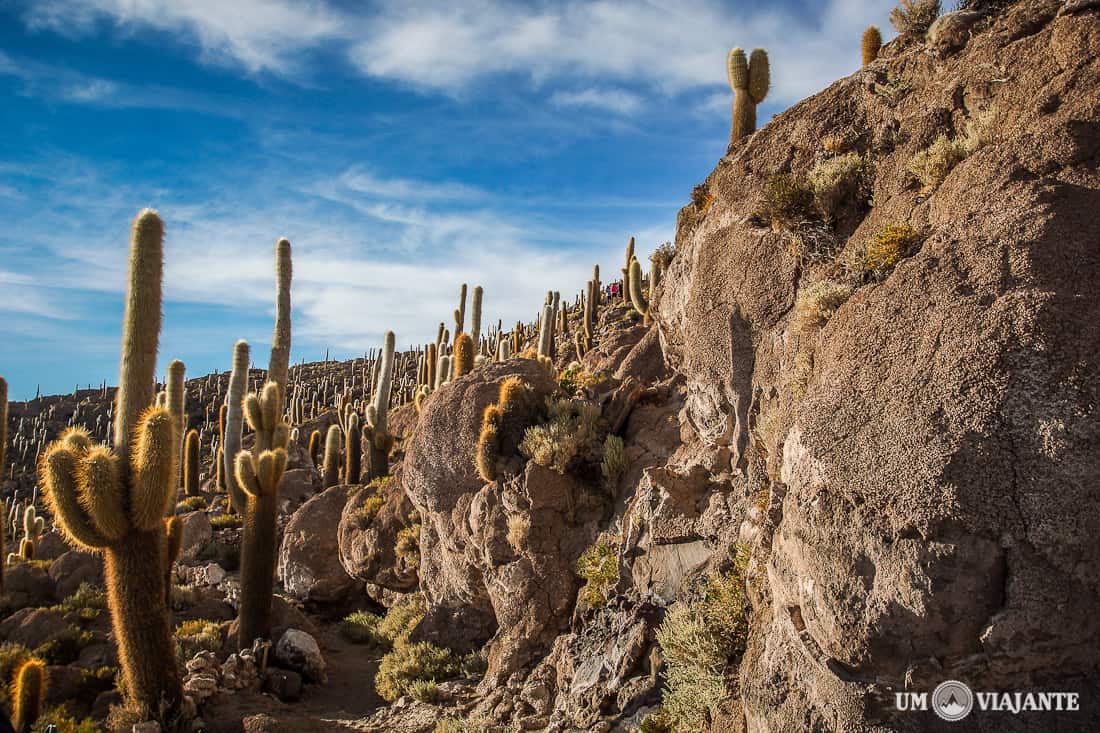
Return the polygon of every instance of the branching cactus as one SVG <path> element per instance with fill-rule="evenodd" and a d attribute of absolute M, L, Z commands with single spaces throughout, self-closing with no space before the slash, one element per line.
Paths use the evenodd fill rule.
<path fill-rule="evenodd" d="M 729 82 L 734 94 L 732 117 L 731 144 L 756 131 L 756 106 L 764 100 L 770 85 L 770 73 L 768 57 L 763 49 L 754 49 L 748 61 L 742 48 L 733 48 L 728 55 L 727 68 Z"/>
<path fill-rule="evenodd" d="M 328 488 L 335 485 L 339 482 L 339 469 L 342 437 L 340 427 L 336 425 L 331 425 L 326 433 L 323 462 L 322 481 L 323 488 Z"/>
<path fill-rule="evenodd" d="M 393 331 L 388 331 L 385 336 L 374 399 L 368 409 L 367 416 L 368 428 L 365 432 L 368 439 L 368 480 L 373 480 L 387 475 L 389 471 L 388 458 L 394 439 L 388 433 L 388 416 L 394 365 L 395 337 Z M 463 286 L 463 304 L 465 300 L 465 286 Z"/>
<path fill-rule="evenodd" d="M 160 721 L 165 730 L 177 729 L 182 692 L 167 608 L 164 568 L 167 549 L 164 518 L 175 495 L 177 483 L 178 421 L 166 409 L 154 407 L 154 374 L 161 319 L 161 282 L 163 267 L 163 226 L 157 213 L 146 209 L 135 219 L 131 235 L 128 291 L 125 309 L 119 386 L 115 400 L 113 448 L 92 445 L 86 430 L 71 428 L 46 450 L 41 467 L 46 496 L 58 525 L 71 545 L 104 552 L 109 607 L 129 704 Z"/>
<path fill-rule="evenodd" d="M 276 317 L 273 335 L 267 379 L 276 383 L 279 389 L 281 401 L 285 404 L 291 346 L 291 301 L 292 259 L 291 244 L 286 238 L 280 238 L 275 246 L 277 287 L 276 308 Z"/>
<path fill-rule="evenodd" d="M 882 37 L 879 30 L 876 26 L 872 25 L 867 27 L 862 37 L 861 49 L 862 55 L 862 65 L 866 66 L 877 60 L 882 44 Z"/>
<path fill-rule="evenodd" d="M 268 639 L 271 633 L 271 609 L 276 558 L 278 485 L 286 469 L 289 427 L 283 420 L 281 389 L 276 382 L 268 381 L 260 394 L 250 393 L 244 403 L 246 419 L 255 433 L 255 443 L 251 450 L 239 452 L 236 461 L 236 478 L 247 497 L 244 519 L 241 559 L 241 594 L 238 637 L 239 648 L 248 648 L 256 638 Z"/>
<path fill-rule="evenodd" d="M 235 343 L 233 355 L 233 366 L 229 384 L 225 436 L 223 447 L 224 473 L 231 508 L 238 513 L 243 513 L 246 502 L 246 497 L 235 476 L 236 455 L 240 452 L 244 425 L 243 402 L 248 386 L 248 378 L 250 358 L 250 347 L 246 341 L 242 340 Z"/>

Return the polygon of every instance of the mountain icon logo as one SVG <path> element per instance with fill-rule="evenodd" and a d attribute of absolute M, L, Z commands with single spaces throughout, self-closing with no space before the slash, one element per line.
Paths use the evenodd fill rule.
<path fill-rule="evenodd" d="M 946 721 L 953 722 L 961 720 L 968 716 L 973 707 L 974 701 L 973 693 L 967 685 L 961 682 L 953 680 L 948 680 L 937 686 L 932 695 L 932 707 L 937 716 Z"/>

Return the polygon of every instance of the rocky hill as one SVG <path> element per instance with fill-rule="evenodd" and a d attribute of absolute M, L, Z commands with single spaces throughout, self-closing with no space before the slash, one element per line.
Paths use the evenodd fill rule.
<path fill-rule="evenodd" d="M 373 478 L 358 469 L 373 461 L 371 440 L 359 441 L 348 414 L 367 409 L 378 361 L 298 367 L 288 470 L 281 484 L 273 648 L 233 649 L 239 594 L 236 523 L 214 472 L 176 508 L 185 526 L 172 606 L 195 728 L 228 731 L 1089 731 L 1100 727 L 1100 8 L 1093 2 L 971 3 L 885 45 L 864 67 L 733 143 L 678 216 L 675 252 L 664 252 L 630 299 L 598 293 L 544 311 L 507 335 L 498 327 L 451 380 L 432 380 L 433 349 L 464 364 L 463 346 L 433 345 L 400 357 L 386 449 L 388 471 Z M 53 658 L 51 702 L 101 721 L 118 694 L 102 681 L 116 663 L 95 585 L 102 582 L 95 557 L 40 539 L 38 561 L 11 559 L 0 639 Z M 1069 692 L 1078 695 L 1079 711 L 979 710 L 948 724 L 931 711 L 897 711 L 897 693 L 929 693 L 947 679 L 979 692 Z M 76 402 L 12 405 L 12 423 L 26 419 L 10 489 L 25 497 L 36 478 L 25 454 L 70 424 Z M 204 377 L 189 383 L 190 424 L 201 430 L 204 464 L 217 454 L 217 411 L 228 379 Z M 110 392 L 83 394 L 79 417 L 105 436 Z M 318 438 L 340 434 L 356 448 L 323 460 Z M 67 632 L 75 652 L 43 647 Z"/>

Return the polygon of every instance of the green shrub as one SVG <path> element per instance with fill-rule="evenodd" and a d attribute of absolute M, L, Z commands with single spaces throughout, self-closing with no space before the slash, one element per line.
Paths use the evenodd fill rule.
<path fill-rule="evenodd" d="M 62 705 L 45 710 L 31 728 L 31 733 L 45 733 L 49 731 L 53 733 L 100 733 L 101 729 L 97 723 L 91 718 L 79 719 L 71 715 L 67 705 Z"/>
<path fill-rule="evenodd" d="M 52 665 L 67 665 L 77 661 L 82 649 L 93 643 L 94 638 L 90 632 L 69 627 L 35 649 L 33 655 Z"/>
<path fill-rule="evenodd" d="M 859 258 L 859 267 L 863 273 L 885 273 L 893 269 L 908 252 L 914 240 L 914 231 L 906 224 L 888 224 L 878 231 L 865 246 Z"/>
<path fill-rule="evenodd" d="M 239 515 L 233 514 L 223 514 L 214 517 L 210 522 L 213 529 L 217 530 L 241 528 L 241 519 Z"/>
<path fill-rule="evenodd" d="M 426 606 L 423 595 L 419 593 L 415 593 L 404 602 L 390 608 L 376 627 L 377 637 L 385 643 L 392 644 L 404 639 L 423 618 L 426 612 Z"/>
<path fill-rule="evenodd" d="M 848 153 L 821 161 L 809 173 L 808 180 L 813 191 L 815 204 L 818 210 L 827 221 L 836 217 L 845 205 L 855 201 L 862 203 L 867 197 L 867 184 L 868 172 L 866 163 L 860 155 L 854 152 Z"/>
<path fill-rule="evenodd" d="M 617 436 L 609 434 L 604 442 L 603 453 L 603 459 L 601 463 L 601 470 L 605 489 L 610 492 L 614 492 L 627 466 L 627 459 L 625 455 L 623 440 Z"/>
<path fill-rule="evenodd" d="M 54 608 L 66 612 L 77 612 L 82 620 L 91 620 L 97 617 L 107 606 L 106 595 L 104 591 L 86 582 L 80 585 L 78 589 L 71 594 Z"/>
<path fill-rule="evenodd" d="M 392 702 L 405 694 L 411 694 L 415 682 L 438 682 L 457 677 L 461 672 L 461 664 L 459 658 L 450 650 L 436 646 L 428 642 L 411 643 L 402 640 L 395 644 L 394 648 L 382 658 L 375 680 L 375 686 L 378 693 L 385 701 Z"/>
<path fill-rule="evenodd" d="M 599 464 L 603 453 L 603 437 L 607 427 L 602 419 L 600 406 L 590 402 L 568 398 L 551 397 L 547 402 L 548 422 L 528 428 L 519 446 L 520 452 L 540 465 L 564 474 L 571 468 L 575 468 L 583 464 Z"/>
<path fill-rule="evenodd" d="M 651 262 L 663 272 L 668 268 L 676 254 L 676 249 L 674 244 L 670 241 L 666 241 L 658 246 L 650 256 Z"/>
<path fill-rule="evenodd" d="M 383 498 L 375 494 L 367 498 L 355 513 L 353 518 L 360 529 L 365 529 L 370 526 L 376 516 L 383 506 L 384 502 Z"/>
<path fill-rule="evenodd" d="M 941 11 L 940 0 L 900 0 L 900 4 L 892 10 L 889 17 L 891 23 L 899 35 L 923 39 L 931 25 L 937 18 Z"/>
<path fill-rule="evenodd" d="M 174 635 L 177 643 L 177 657 L 183 665 L 200 652 L 207 651 L 217 651 L 221 649 L 223 642 L 220 623 L 203 619 L 196 619 L 183 622 L 176 627 Z"/>
<path fill-rule="evenodd" d="M 710 576 L 702 600 L 689 604 L 678 604 L 669 611 L 657 632 L 657 638 L 662 648 L 666 664 L 665 680 L 666 684 L 662 701 L 662 711 L 676 731 L 706 731 L 720 703 L 727 695 L 725 672 L 729 657 L 743 653 L 748 633 L 748 604 L 741 575 L 737 572 Z"/>
<path fill-rule="evenodd" d="M 431 680 L 416 680 L 409 685 L 408 694 L 418 701 L 428 703 L 437 702 L 440 697 L 440 692 L 437 683 Z"/>
<path fill-rule="evenodd" d="M 940 134 L 929 147 L 919 152 L 911 158 L 907 165 L 907 169 L 919 180 L 926 189 L 931 189 L 939 186 L 955 166 L 967 157 L 968 151 L 963 141 L 949 139 L 946 135 Z"/>
<path fill-rule="evenodd" d="M 206 499 L 202 496 L 189 496 L 177 503 L 175 509 L 175 514 L 183 514 L 202 509 L 206 507 Z"/>
<path fill-rule="evenodd" d="M 226 544 L 213 540 L 203 547 L 197 555 L 197 559 L 203 561 L 215 561 L 224 569 L 231 572 L 238 570 L 240 566 L 240 545 Z"/>
<path fill-rule="evenodd" d="M 577 575 L 586 581 L 582 596 L 586 604 L 591 608 L 599 608 L 606 604 L 610 592 L 619 581 L 618 568 L 617 538 L 610 535 L 604 535 L 578 558 L 575 569 Z"/>
<path fill-rule="evenodd" d="M 827 280 L 815 283 L 799 291 L 792 314 L 791 332 L 800 336 L 808 335 L 824 326 L 836 311 L 855 292 L 851 286 Z"/>
<path fill-rule="evenodd" d="M 340 622 L 339 629 L 342 635 L 350 641 L 357 644 L 365 644 L 370 643 L 383 644 L 388 642 L 378 634 L 378 627 L 383 620 L 382 616 L 365 611 L 357 611 L 348 615 Z"/>
<path fill-rule="evenodd" d="M 419 543 L 421 528 L 420 524 L 415 524 L 410 527 L 404 528 L 398 532 L 395 543 L 395 554 L 397 558 L 404 560 L 407 565 L 414 568 L 419 567 L 420 558 Z"/>
<path fill-rule="evenodd" d="M 813 192 L 804 182 L 788 174 L 776 174 L 768 178 L 764 188 L 764 200 L 756 212 L 756 217 L 777 230 L 797 224 L 809 218 L 814 200 Z"/>

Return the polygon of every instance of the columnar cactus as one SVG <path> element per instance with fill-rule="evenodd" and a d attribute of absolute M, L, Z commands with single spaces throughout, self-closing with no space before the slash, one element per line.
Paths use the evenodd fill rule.
<path fill-rule="evenodd" d="M 315 467 L 320 467 L 321 449 L 322 435 L 320 430 L 316 429 L 311 432 L 308 445 L 308 453 Z"/>
<path fill-rule="evenodd" d="M 427 347 L 425 355 L 425 384 L 429 390 L 436 388 L 436 377 L 438 365 L 437 347 L 435 343 L 430 343 Z"/>
<path fill-rule="evenodd" d="M 171 582 L 173 567 L 179 556 L 182 546 L 182 523 L 178 516 L 174 515 L 165 520 L 166 547 L 165 558 L 165 604 L 171 608 Z"/>
<path fill-rule="evenodd" d="M 553 325 L 553 311 L 551 305 L 544 305 L 542 312 L 537 353 L 539 357 L 544 357 L 549 358 L 551 354 L 552 335 Z"/>
<path fill-rule="evenodd" d="M 877 60 L 882 44 L 882 38 L 879 30 L 876 26 L 872 25 L 867 27 L 862 37 L 861 49 L 862 55 L 862 65 L 866 66 Z"/>
<path fill-rule="evenodd" d="M 474 342 L 472 337 L 467 333 L 461 333 L 456 339 L 454 347 L 454 377 L 457 378 L 469 373 L 473 369 L 474 363 Z"/>
<path fill-rule="evenodd" d="M 481 429 L 475 453 L 475 466 L 482 481 L 491 482 L 498 478 L 498 461 L 515 453 L 526 429 L 532 422 L 537 406 L 533 390 L 518 377 L 509 377 L 500 384 L 497 403 L 488 405 L 483 413 Z"/>
<path fill-rule="evenodd" d="M 346 430 L 347 444 L 344 479 L 345 484 L 358 484 L 360 480 L 361 468 L 361 457 L 362 453 L 360 424 L 358 413 L 352 412 L 348 417 Z"/>
<path fill-rule="evenodd" d="M 470 334 L 473 340 L 473 351 L 476 355 L 479 351 L 482 314 L 483 287 L 479 285 L 474 288 L 472 296 L 471 313 L 471 321 Z"/>
<path fill-rule="evenodd" d="M 630 271 L 630 296 L 634 309 L 644 317 L 643 321 L 644 325 L 649 325 L 650 319 L 650 302 L 642 292 L 642 272 L 640 264 L 636 258 L 631 262 Z M 653 279 L 651 274 L 651 293 Z"/>
<path fill-rule="evenodd" d="M 339 483 L 339 469 L 342 437 L 340 427 L 336 425 L 331 425 L 326 434 L 322 474 L 323 488 L 328 488 Z"/>
<path fill-rule="evenodd" d="M 387 475 L 389 471 L 388 458 L 393 439 L 388 432 L 388 418 L 394 363 L 395 337 L 392 331 L 388 331 L 385 335 L 374 398 L 368 409 L 367 416 L 368 430 L 365 431 L 369 445 L 367 454 L 369 458 L 368 473 L 368 480 L 373 480 Z M 463 296 L 466 289 L 463 285 Z"/>
<path fill-rule="evenodd" d="M 195 496 L 199 494 L 199 434 L 197 430 L 193 429 L 188 431 L 184 443 L 183 466 L 183 483 L 185 496 Z"/>
<path fill-rule="evenodd" d="M 756 128 L 756 106 L 764 100 L 770 85 L 770 74 L 768 57 L 763 49 L 754 49 L 748 61 L 742 48 L 732 48 L 727 59 L 727 69 L 730 86 L 734 93 L 732 116 L 731 144 L 754 132 Z"/>
<path fill-rule="evenodd" d="M 167 610 L 164 568 L 167 547 L 164 518 L 175 495 L 177 483 L 178 421 L 165 409 L 154 407 L 154 372 L 160 329 L 163 225 L 155 211 L 145 210 L 134 220 L 130 246 L 129 283 L 125 309 L 119 387 L 115 399 L 113 448 L 92 445 L 86 430 L 71 428 L 46 450 L 41 467 L 46 497 L 57 523 L 71 545 L 104 552 L 109 607 L 127 694 L 130 702 L 168 727 L 174 727 L 182 699 L 181 685 Z"/>
<path fill-rule="evenodd" d="M 623 285 L 622 300 L 624 304 L 629 303 L 629 292 L 630 266 L 631 262 L 634 258 L 635 242 L 635 238 L 631 236 L 626 249 L 625 267 L 621 270 L 623 277 Z M 593 293 L 594 305 L 598 305 L 600 295 L 598 282 L 596 282 Z"/>
<path fill-rule="evenodd" d="M 250 393 L 244 403 L 246 419 L 255 433 L 255 443 L 251 450 L 238 453 L 235 467 L 236 478 L 247 497 L 244 519 L 241 559 L 241 593 L 238 638 L 239 649 L 250 647 L 257 638 L 268 639 L 271 633 L 271 608 L 276 558 L 278 485 L 286 469 L 289 427 L 283 420 L 282 388 L 275 381 L 268 381 L 260 394 Z"/>
<path fill-rule="evenodd" d="M 218 425 L 218 447 L 214 459 L 215 491 L 226 491 L 225 463 L 223 459 L 226 430 L 226 424 L 228 405 L 224 403 L 219 406 Z"/>
<path fill-rule="evenodd" d="M 460 289 L 459 307 L 455 312 L 455 321 L 456 325 L 455 334 L 456 339 L 460 332 L 464 331 L 467 293 L 467 284 L 462 282 Z"/>
<path fill-rule="evenodd" d="M 40 660 L 32 658 L 23 662 L 14 673 L 10 693 L 13 714 L 12 723 L 16 733 L 30 733 L 32 727 L 42 713 L 45 699 L 48 676 L 45 664 Z"/>
<path fill-rule="evenodd" d="M 285 404 L 291 344 L 291 301 L 292 259 L 291 244 L 287 239 L 282 238 L 277 241 L 275 249 L 277 290 L 276 305 L 276 314 L 267 379 L 276 383 L 279 389 L 281 402 Z"/>
<path fill-rule="evenodd" d="M 240 340 L 234 345 L 233 364 L 227 399 L 227 410 L 225 434 L 223 445 L 224 470 L 225 480 L 231 508 L 238 513 L 242 513 L 247 502 L 244 492 L 236 479 L 235 472 L 236 456 L 240 452 L 244 423 L 243 402 L 248 386 L 248 378 L 250 358 L 250 347 L 246 341 Z"/>
<path fill-rule="evenodd" d="M 177 359 L 170 362 L 168 366 L 166 385 L 166 407 L 178 423 L 178 431 L 180 436 L 184 436 L 186 429 L 185 394 L 185 379 L 186 369 L 184 363 Z"/>

